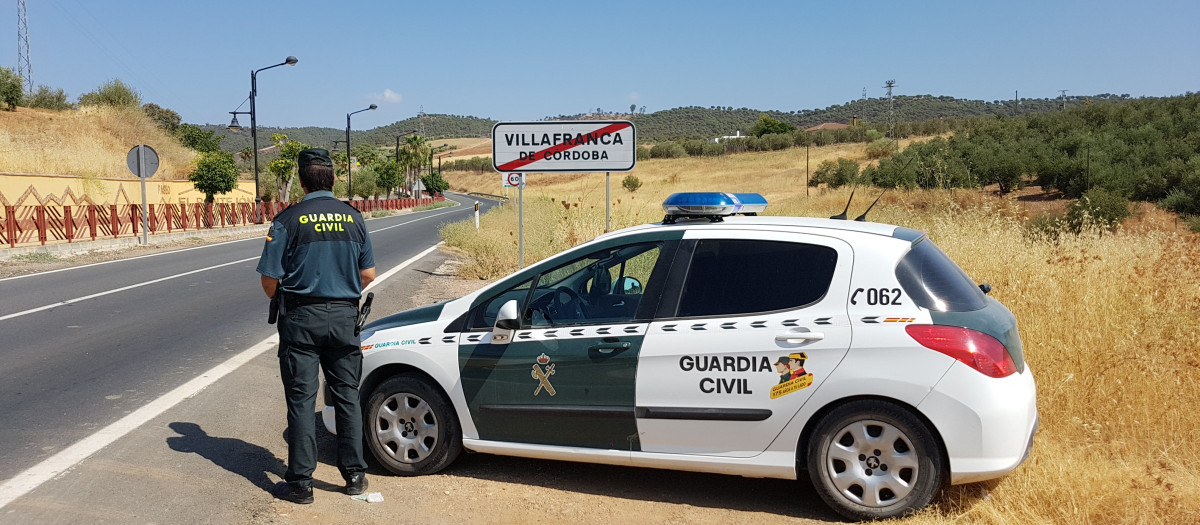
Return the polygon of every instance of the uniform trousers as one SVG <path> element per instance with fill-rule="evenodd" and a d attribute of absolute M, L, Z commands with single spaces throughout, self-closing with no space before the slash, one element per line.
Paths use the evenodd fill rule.
<path fill-rule="evenodd" d="M 326 403 L 334 407 L 337 438 L 337 466 L 344 479 L 348 480 L 352 474 L 366 471 L 363 449 L 362 419 L 359 390 L 362 367 L 361 339 L 353 333 L 358 310 L 350 304 L 336 303 L 318 303 L 289 308 L 278 324 L 280 342 L 278 355 L 287 404 L 288 438 L 289 450 L 285 480 L 295 485 L 310 487 L 317 460 L 315 400 L 319 387 L 318 370 L 322 369 L 328 386 Z"/>

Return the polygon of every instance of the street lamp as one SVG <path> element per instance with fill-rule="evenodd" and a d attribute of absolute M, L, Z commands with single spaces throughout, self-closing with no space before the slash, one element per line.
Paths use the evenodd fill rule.
<path fill-rule="evenodd" d="M 295 56 L 288 56 L 284 62 L 256 70 L 252 70 L 251 74 L 250 109 L 251 127 L 255 183 L 255 222 L 261 224 L 263 221 L 261 211 L 261 195 L 259 191 L 259 176 L 255 105 L 256 91 L 256 76 L 258 72 L 284 65 L 293 66 L 299 61 Z M 237 115 L 248 113 L 234 111 L 232 120 L 228 128 L 230 131 L 237 132 L 242 129 L 237 120 Z"/>
<path fill-rule="evenodd" d="M 347 114 L 346 139 L 346 143 L 348 188 L 348 199 L 353 200 L 354 196 L 352 182 L 352 169 L 350 156 L 351 152 L 350 140 L 351 122 L 351 116 L 354 114 L 370 110 L 378 109 L 376 104 L 372 104 L 367 108 L 352 112 Z"/>

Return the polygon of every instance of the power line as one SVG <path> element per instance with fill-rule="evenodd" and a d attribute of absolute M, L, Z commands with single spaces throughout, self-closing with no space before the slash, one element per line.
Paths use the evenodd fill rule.
<path fill-rule="evenodd" d="M 18 14 L 17 24 L 18 34 L 18 69 L 17 73 L 24 81 L 26 85 L 26 89 L 29 94 L 33 93 L 33 85 L 31 61 L 30 56 L 26 5 L 25 0 L 17 0 Z"/>

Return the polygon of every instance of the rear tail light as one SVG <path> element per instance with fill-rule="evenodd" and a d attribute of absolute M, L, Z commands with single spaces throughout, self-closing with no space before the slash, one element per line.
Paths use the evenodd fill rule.
<path fill-rule="evenodd" d="M 959 327 L 935 325 L 908 325 L 905 330 L 916 341 L 923 346 L 935 350 L 953 358 L 990 377 L 997 378 L 1005 377 L 1016 372 L 1017 366 L 1002 343 L 990 335 L 974 330 Z"/>

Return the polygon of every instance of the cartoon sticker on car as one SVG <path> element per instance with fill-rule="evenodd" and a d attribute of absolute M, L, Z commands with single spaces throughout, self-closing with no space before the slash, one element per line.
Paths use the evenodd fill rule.
<path fill-rule="evenodd" d="M 774 399 L 803 389 L 811 385 L 813 380 L 813 374 L 805 371 L 804 365 L 808 357 L 803 351 L 779 357 L 775 364 L 776 371 L 780 376 L 780 382 L 771 388 L 770 398 Z"/>

